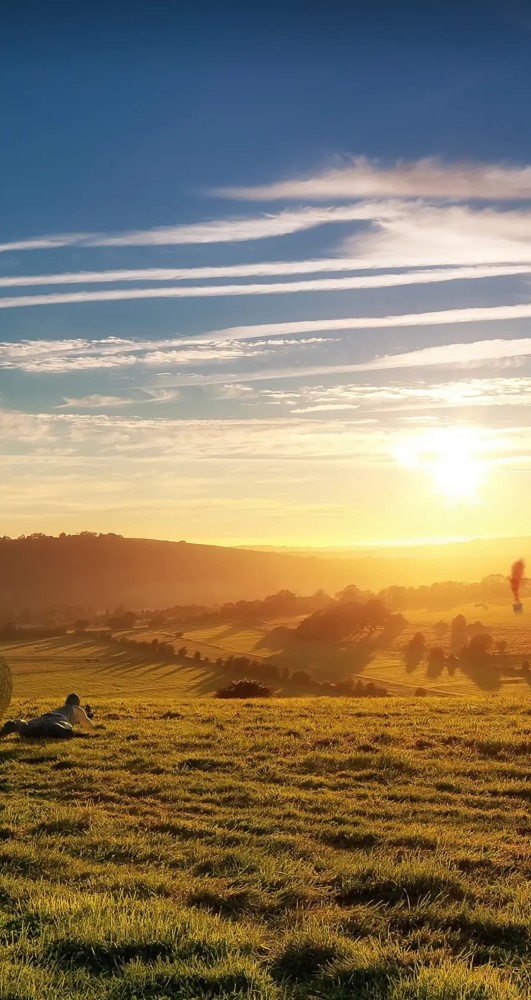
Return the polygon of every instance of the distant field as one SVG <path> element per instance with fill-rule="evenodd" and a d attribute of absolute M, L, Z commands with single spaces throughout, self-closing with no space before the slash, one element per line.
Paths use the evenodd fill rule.
<path fill-rule="evenodd" d="M 422 631 L 429 646 L 439 644 L 432 629 L 435 621 L 449 621 L 461 612 L 469 622 L 479 620 L 490 629 L 495 640 L 505 639 L 509 645 L 504 664 L 520 667 L 525 658 L 531 659 L 531 604 L 528 615 L 515 616 L 509 603 L 505 606 L 492 606 L 487 610 L 470 604 L 445 613 L 417 611 L 405 612 L 411 625 L 388 646 L 380 647 L 377 639 L 368 658 L 360 659 L 358 646 L 335 647 L 328 644 L 281 644 L 271 635 L 278 625 L 295 626 L 299 619 L 284 619 L 247 626 L 228 624 L 194 627 L 179 624 L 170 629 L 136 629 L 128 634 L 147 643 L 144 650 L 121 649 L 99 641 L 91 634 L 26 643 L 14 642 L 0 644 L 0 652 L 10 664 L 15 676 L 15 694 L 25 699 L 46 691 L 53 700 L 63 695 L 66 688 L 80 688 L 83 698 L 113 697 L 128 693 L 140 696 L 202 696 L 213 693 L 226 678 L 213 664 L 218 657 L 248 655 L 258 660 L 271 660 L 281 666 L 306 671 L 316 678 L 335 680 L 350 674 L 383 683 L 392 694 L 409 696 L 420 686 L 435 695 L 498 693 L 530 699 L 531 689 L 522 676 L 502 677 L 495 671 L 479 672 L 472 676 L 459 668 L 451 678 L 445 669 L 438 677 L 429 677 L 425 661 L 408 672 L 403 651 L 404 645 L 415 632 Z M 184 644 L 191 655 L 197 650 L 212 663 L 167 664 L 153 656 L 148 645 L 153 638 L 173 642 L 176 649 Z M 275 686 L 280 694 L 290 696 L 302 693 L 280 682 Z"/>
<path fill-rule="evenodd" d="M 530 709 L 521 701 L 302 700 L 238 703 L 198 700 L 132 700 L 124 685 L 120 698 L 100 704 L 98 738 L 35 746 L 11 739 L 0 744 L 0 997 L 4 1000 L 383 1000 L 527 1000 L 531 995 L 530 728 Z M 41 702 L 28 701 L 31 713 L 48 704 L 45 669 Z"/>

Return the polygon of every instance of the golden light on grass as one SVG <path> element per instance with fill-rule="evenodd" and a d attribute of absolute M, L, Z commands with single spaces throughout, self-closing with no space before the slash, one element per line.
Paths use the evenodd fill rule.
<path fill-rule="evenodd" d="M 484 437 L 477 428 L 455 426 L 451 427 L 432 428 L 403 441 L 394 450 L 394 459 L 404 467 L 414 469 L 424 469 L 429 473 L 436 493 L 450 503 L 477 503 L 479 499 L 479 490 L 485 479 L 487 468 L 487 462 L 483 456 L 485 449 Z"/>

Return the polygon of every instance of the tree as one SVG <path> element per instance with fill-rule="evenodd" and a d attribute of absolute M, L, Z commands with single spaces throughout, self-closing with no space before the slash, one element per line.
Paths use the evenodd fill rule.
<path fill-rule="evenodd" d="M 289 615 L 296 612 L 297 603 L 298 599 L 294 593 L 288 590 L 282 590 L 274 594 L 267 596 L 264 601 L 264 610 L 266 614 L 274 616 L 279 615 Z"/>
<path fill-rule="evenodd" d="M 297 670 L 292 673 L 291 678 L 291 683 L 298 685 L 305 686 L 312 684 L 312 678 L 306 671 L 302 670 Z"/>
<path fill-rule="evenodd" d="M 344 602 L 353 602 L 358 600 L 363 597 L 362 591 L 355 585 L 352 584 L 335 594 L 336 600 Z"/>
<path fill-rule="evenodd" d="M 461 614 L 459 614 L 452 620 L 451 625 L 451 632 L 461 632 L 465 630 L 467 624 L 465 616 Z"/>
<path fill-rule="evenodd" d="M 390 639 L 397 637 L 407 627 L 409 623 L 402 613 L 391 614 L 384 627 L 382 635 Z"/>
<path fill-rule="evenodd" d="M 135 612 L 118 610 L 115 614 L 108 619 L 107 623 L 111 629 L 116 631 L 129 630 L 133 628 L 137 620 L 137 616 Z"/>
<path fill-rule="evenodd" d="M 466 630 L 466 618 L 461 614 L 453 619 L 451 623 L 451 646 L 453 650 L 458 650 L 465 645 L 467 639 Z"/>
<path fill-rule="evenodd" d="M 416 632 L 407 645 L 407 649 L 412 652 L 425 652 L 426 642 L 424 635 L 420 632 Z"/>
<path fill-rule="evenodd" d="M 405 650 L 406 665 L 408 670 L 413 670 L 421 661 L 424 657 L 426 652 L 426 641 L 424 636 L 421 632 L 417 632 L 406 645 Z"/>
<path fill-rule="evenodd" d="M 84 618 L 80 618 L 75 621 L 73 625 L 74 631 L 75 633 L 80 634 L 84 633 L 87 628 L 88 628 L 90 624 L 89 620 Z"/>
<path fill-rule="evenodd" d="M 441 621 L 435 623 L 432 627 L 432 629 L 438 639 L 440 640 L 447 636 L 450 630 L 449 625 L 445 622 L 441 620 Z"/>
<path fill-rule="evenodd" d="M 306 640 L 336 642 L 350 638 L 357 638 L 365 634 L 372 635 L 376 629 L 384 627 L 391 617 L 391 613 L 381 600 L 374 598 L 363 604 L 354 601 L 340 600 L 323 609 L 316 611 L 301 622 L 297 628 L 295 633 L 298 637 Z"/>
<path fill-rule="evenodd" d="M 479 621 L 475 621 L 475 622 L 467 624 L 465 631 L 469 639 L 476 635 L 484 633 L 488 631 L 486 627 Z"/>

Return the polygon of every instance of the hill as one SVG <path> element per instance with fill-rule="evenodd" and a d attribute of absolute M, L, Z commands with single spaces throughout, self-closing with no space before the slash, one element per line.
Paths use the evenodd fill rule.
<path fill-rule="evenodd" d="M 351 567 L 342 561 L 311 556 L 260 552 L 179 542 L 124 538 L 117 535 L 97 535 L 85 532 L 78 535 L 63 535 L 56 537 L 37 535 L 16 539 L 0 538 L 0 610 L 4 616 L 25 607 L 36 609 L 59 605 L 104 610 L 121 604 L 137 608 L 169 606 L 178 603 L 209 603 L 262 596 L 282 588 L 301 590 L 324 588 L 336 590 L 350 582 Z"/>
<path fill-rule="evenodd" d="M 379 589 L 393 584 L 404 585 L 430 584 L 435 580 L 474 580 L 484 575 L 508 572 L 511 561 L 526 553 L 529 539 L 509 539 L 387 550 L 373 550 L 336 553 L 263 551 L 148 539 L 134 539 L 84 532 L 78 535 L 45 536 L 40 534 L 14 539 L 0 538 L 0 614 L 4 619 L 26 607 L 35 610 L 57 606 L 97 610 L 113 608 L 120 604 L 136 607 L 166 607 L 179 603 L 211 603 L 263 597 L 282 588 L 308 594 L 321 588 L 332 594 L 353 582 L 363 588 Z"/>
<path fill-rule="evenodd" d="M 366 588 L 380 589 L 391 584 L 414 586 L 430 584 L 435 581 L 452 581 L 469 582 L 494 574 L 507 575 L 513 562 L 531 553 L 531 539 L 527 537 L 503 537 L 505 538 L 475 539 L 434 543 L 372 545 L 342 548 L 279 548 L 269 547 L 263 551 L 313 555 L 323 559 L 344 560 L 356 565 L 359 572 L 359 585 Z"/>

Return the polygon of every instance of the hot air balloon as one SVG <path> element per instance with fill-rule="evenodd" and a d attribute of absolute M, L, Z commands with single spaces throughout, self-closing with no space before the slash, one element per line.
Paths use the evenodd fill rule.
<path fill-rule="evenodd" d="M 524 560 L 520 559 L 515 562 L 511 569 L 511 575 L 509 579 L 511 590 L 514 598 L 513 607 L 514 613 L 522 613 L 523 609 L 523 606 L 520 599 L 520 588 L 524 580 L 524 573 L 525 565 Z"/>

